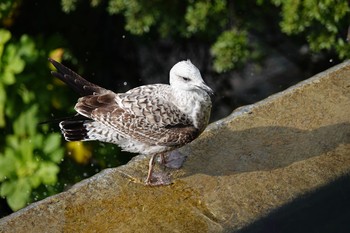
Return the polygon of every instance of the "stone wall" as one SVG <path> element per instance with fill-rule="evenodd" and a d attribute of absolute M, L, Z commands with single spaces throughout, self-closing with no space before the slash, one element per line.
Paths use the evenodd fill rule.
<path fill-rule="evenodd" d="M 67 191 L 33 204 L 15 213 L 0 220 L 0 232 L 172 232 L 327 232 L 340 230 L 350 232 L 349 220 L 350 211 L 350 62 L 345 62 L 299 84 L 256 104 L 238 109 L 225 119 L 212 123 L 198 139 L 179 151 L 189 157 L 182 169 L 170 171 L 174 182 L 171 186 L 149 187 L 142 184 L 147 171 L 148 158 L 138 156 L 126 165 L 113 169 L 107 169 L 96 175 L 77 184 Z"/>

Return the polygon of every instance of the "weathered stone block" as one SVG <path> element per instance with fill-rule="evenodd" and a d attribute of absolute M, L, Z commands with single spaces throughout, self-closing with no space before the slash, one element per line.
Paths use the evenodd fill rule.
<path fill-rule="evenodd" d="M 11 215 L 0 220 L 0 232 L 245 232 L 294 232 L 307 232 L 340 229 L 350 229 L 349 224 L 341 226 L 350 214 L 349 184 L 350 166 L 350 62 L 345 62 L 256 104 L 238 109 L 225 119 L 212 123 L 198 139 L 179 151 L 189 157 L 183 168 L 172 173 L 174 185 L 159 187 L 150 187 L 130 180 L 130 178 L 143 178 L 147 169 L 147 158 L 137 157 L 126 165 L 115 169 L 107 169 L 96 175 L 77 184 L 67 191 L 31 205 Z M 346 214 L 338 215 L 333 218 L 326 213 L 332 213 L 334 207 L 344 210 Z M 317 218 L 317 213 L 322 213 L 322 221 L 318 221 L 318 226 L 311 225 Z M 340 197 L 340 202 L 333 200 Z M 299 217 L 305 215 L 306 220 Z"/>

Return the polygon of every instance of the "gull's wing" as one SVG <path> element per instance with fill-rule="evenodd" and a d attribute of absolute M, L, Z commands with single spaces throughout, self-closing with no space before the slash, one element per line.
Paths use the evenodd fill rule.
<path fill-rule="evenodd" d="M 47 59 L 54 65 L 57 70 L 58 71 L 51 71 L 52 75 L 60 79 L 75 91 L 82 96 L 99 94 L 108 92 L 109 91 L 105 89 L 90 82 L 89 82 L 73 71 L 66 67 L 60 63 L 50 58 Z"/>
<path fill-rule="evenodd" d="M 125 138 L 130 138 L 151 145 L 156 145 L 174 147 L 178 147 L 190 142 L 199 135 L 199 130 L 194 127 L 189 117 L 184 114 L 174 105 L 155 94 L 156 90 L 159 85 L 150 85 L 136 88 L 122 94 L 116 94 L 112 92 L 100 95 L 94 95 L 81 97 L 75 107 L 76 111 L 82 115 L 101 123 Z"/>

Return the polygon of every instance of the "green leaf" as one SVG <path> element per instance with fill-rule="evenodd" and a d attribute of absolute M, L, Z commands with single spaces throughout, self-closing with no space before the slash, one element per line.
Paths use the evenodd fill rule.
<path fill-rule="evenodd" d="M 2 82 L 3 83 L 7 85 L 11 85 L 15 83 L 15 77 L 13 72 L 9 71 L 6 68 L 5 71 L 1 74 L 0 75 L 0 79 Z"/>
<path fill-rule="evenodd" d="M 0 194 L 3 198 L 4 197 L 11 195 L 14 191 L 17 184 L 17 182 L 15 181 L 6 181 L 1 184 Z"/>
<path fill-rule="evenodd" d="M 56 163 L 60 163 L 64 155 L 64 149 L 62 148 L 58 148 L 60 149 L 57 149 L 51 153 L 50 152 L 49 156 L 51 160 L 52 161 Z"/>
<path fill-rule="evenodd" d="M 38 121 L 36 116 L 38 108 L 39 107 L 35 104 L 30 107 L 27 111 L 21 113 L 18 118 L 17 118 L 13 124 L 14 132 L 17 135 L 19 135 L 26 136 L 24 135 L 33 136 L 36 134 L 37 121 Z"/>
<path fill-rule="evenodd" d="M 25 64 L 24 59 L 23 61 L 19 55 L 20 54 L 15 54 L 17 55 L 14 55 L 7 65 L 5 70 L 6 72 L 10 72 L 16 74 L 20 73 L 24 70 Z"/>
<path fill-rule="evenodd" d="M 28 104 L 33 100 L 35 99 L 35 93 L 32 91 L 28 90 L 26 86 L 22 85 L 21 86 L 18 90 L 18 93 L 22 98 L 23 103 Z"/>
<path fill-rule="evenodd" d="M 6 122 L 5 121 L 5 110 L 6 94 L 5 89 L 2 83 L 0 81 L 0 128 L 4 127 Z"/>
<path fill-rule="evenodd" d="M 39 175 L 35 174 L 29 177 L 28 178 L 33 189 L 37 188 L 41 183 L 41 177 Z"/>
<path fill-rule="evenodd" d="M 58 149 L 60 145 L 61 139 L 59 134 L 50 134 L 46 139 L 44 142 L 44 146 L 43 149 L 44 153 L 49 154 L 53 152 L 54 150 Z"/>
<path fill-rule="evenodd" d="M 28 134 L 31 136 L 35 135 L 37 130 L 38 119 L 37 118 L 38 106 L 39 105 L 35 104 L 33 105 L 32 105 L 25 116 L 26 125 L 27 125 Z"/>
<path fill-rule="evenodd" d="M 13 126 L 13 130 L 15 135 L 25 135 L 26 130 L 25 129 L 25 120 L 24 118 L 25 112 L 21 112 L 23 113 L 20 113 L 18 118 L 14 121 Z"/>
<path fill-rule="evenodd" d="M 30 139 L 25 139 L 20 142 L 20 148 L 21 158 L 22 158 L 24 163 L 27 164 L 28 164 L 33 161 L 33 151 L 34 149 Z"/>
<path fill-rule="evenodd" d="M 6 148 L 5 153 L 6 154 L 0 154 L 0 182 L 12 177 L 14 172 L 16 168 L 16 159 L 14 153 L 14 151 L 10 148 Z"/>
<path fill-rule="evenodd" d="M 28 58 L 32 59 L 37 56 L 37 51 L 35 48 L 35 44 L 31 38 L 27 35 L 22 35 L 20 39 L 20 43 L 21 45 L 18 51 L 19 56 L 23 57 L 24 55 L 28 60 Z"/>
<path fill-rule="evenodd" d="M 11 184 L 15 187 L 11 187 L 11 193 L 7 195 L 7 202 L 12 210 L 16 211 L 22 208 L 26 205 L 29 200 L 30 194 L 32 189 L 30 185 L 30 184 L 26 178 L 22 178 L 17 181 L 18 182 L 14 182 Z"/>
<path fill-rule="evenodd" d="M 0 70 L 2 66 L 2 64 L 1 59 L 5 45 L 7 42 L 8 41 L 9 41 L 11 37 L 11 33 L 7 30 L 3 29 L 0 29 Z"/>
<path fill-rule="evenodd" d="M 42 162 L 40 165 L 40 167 L 36 173 L 35 175 L 39 177 L 42 181 L 42 183 L 47 184 L 55 184 L 57 181 L 57 175 L 59 171 L 59 167 L 55 164 L 51 162 Z"/>
<path fill-rule="evenodd" d="M 35 135 L 31 137 L 32 141 L 33 144 L 35 148 L 42 148 L 44 144 L 43 141 L 44 143 L 44 135 L 40 134 L 35 134 Z"/>
<path fill-rule="evenodd" d="M 4 29 L 0 29 L 0 45 L 4 45 L 9 39 L 10 41 L 11 35 L 10 31 Z"/>
<path fill-rule="evenodd" d="M 16 149 L 18 148 L 20 143 L 19 142 L 19 138 L 15 135 L 8 135 L 6 138 L 6 140 L 7 146 L 12 148 Z"/>

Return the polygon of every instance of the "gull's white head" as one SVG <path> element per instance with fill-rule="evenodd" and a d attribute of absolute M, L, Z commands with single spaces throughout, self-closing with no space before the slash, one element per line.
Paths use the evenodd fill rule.
<path fill-rule="evenodd" d="M 213 93 L 212 89 L 205 84 L 197 67 L 192 64 L 190 60 L 186 60 L 188 61 L 181 61 L 174 65 L 170 71 L 170 85 L 174 88 L 179 90 L 192 91 L 198 91 L 203 92 L 203 91 L 209 94 L 213 94 Z"/>

